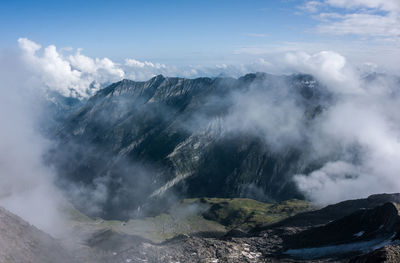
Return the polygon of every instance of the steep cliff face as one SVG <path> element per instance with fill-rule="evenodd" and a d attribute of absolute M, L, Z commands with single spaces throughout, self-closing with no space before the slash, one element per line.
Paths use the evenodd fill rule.
<path fill-rule="evenodd" d="M 69 116 L 57 133 L 60 143 L 51 153 L 49 159 L 55 166 L 64 182 L 62 187 L 74 190 L 92 206 L 91 201 L 101 206 L 102 216 L 107 218 L 132 216 L 132 211 L 142 211 L 150 201 L 163 206 L 176 196 L 195 197 L 209 196 L 222 197 L 250 197 L 262 200 L 273 199 L 278 200 L 302 197 L 290 179 L 293 174 L 305 171 L 310 164 L 305 161 L 308 154 L 306 136 L 287 134 L 287 130 L 274 127 L 274 115 L 279 114 L 280 107 L 290 107 L 296 119 L 291 115 L 279 116 L 280 126 L 291 125 L 302 126 L 295 131 L 301 131 L 322 111 L 329 101 L 329 94 L 309 75 L 278 76 L 257 73 L 244 76 L 238 79 L 228 78 L 200 78 L 196 79 L 166 78 L 160 75 L 145 82 L 123 80 L 101 90 L 79 109 Z M 103 188 L 101 196 L 97 195 L 95 201 L 92 192 L 83 189 L 97 191 Z M 74 185 L 79 186 L 77 191 Z M 87 211 L 91 209 L 82 207 Z"/>

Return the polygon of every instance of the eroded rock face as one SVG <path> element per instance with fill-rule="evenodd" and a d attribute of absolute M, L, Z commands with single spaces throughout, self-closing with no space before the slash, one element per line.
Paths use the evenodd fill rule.
<path fill-rule="evenodd" d="M 103 214 L 93 214 L 105 218 L 127 218 L 133 216 L 132 211 L 142 211 L 157 204 L 156 210 L 168 206 L 169 196 L 188 197 L 248 197 L 260 200 L 274 199 L 281 200 L 303 197 L 291 180 L 292 175 L 306 171 L 307 142 L 295 143 L 277 149 L 265 142 L 267 135 L 260 131 L 262 124 L 254 123 L 247 127 L 248 120 L 240 114 L 248 108 L 254 96 L 262 107 L 264 99 L 277 103 L 278 98 L 271 98 L 271 89 L 294 107 L 305 124 L 317 116 L 328 102 L 329 94 L 309 75 L 277 76 L 258 73 L 247 75 L 238 79 L 226 78 L 208 78 L 188 79 L 157 76 L 146 82 L 121 81 L 101 90 L 64 122 L 56 135 L 62 141 L 57 148 L 49 154 L 49 162 L 55 166 L 65 183 L 61 187 L 66 188 L 70 182 L 81 184 L 91 189 L 101 186 L 107 188 L 107 198 L 100 204 Z M 267 118 L 271 110 L 264 109 L 263 113 Z M 278 138 L 281 146 L 288 138 Z M 90 203 L 90 196 L 84 196 L 86 203 Z M 85 211 L 90 211 L 90 207 L 79 207 Z"/>
<path fill-rule="evenodd" d="M 400 262 L 400 246 L 398 245 L 389 245 L 366 254 L 352 258 L 349 262 L 350 263 L 395 263 Z"/>
<path fill-rule="evenodd" d="M 61 245 L 60 243 L 49 235 L 39 230 L 26 222 L 17 216 L 0 207 L 0 262 L 11 263 L 52 263 L 56 262 L 65 263 L 73 263 L 78 261 L 65 249 Z"/>
<path fill-rule="evenodd" d="M 335 204 L 329 205 L 319 210 L 312 211 L 299 214 L 284 220 L 274 225 L 276 227 L 282 226 L 299 227 L 308 227 L 318 225 L 326 224 L 332 221 L 337 220 L 341 218 L 346 215 L 349 215 L 361 209 L 370 209 L 384 204 L 388 202 L 392 202 L 397 204 L 400 203 L 400 194 L 395 193 L 393 194 L 380 194 L 372 195 L 367 198 L 358 199 L 352 200 L 348 200 Z"/>
<path fill-rule="evenodd" d="M 361 242 L 380 239 L 385 240 L 394 238 L 397 233 L 400 229 L 400 220 L 398 206 L 396 203 L 389 202 L 375 208 L 369 209 L 362 209 L 342 218 L 319 227 L 315 227 L 292 236 L 286 242 L 288 247 L 293 248 L 304 248 L 328 246 Z"/>
<path fill-rule="evenodd" d="M 332 205 L 317 211 L 303 213 L 290 218 L 270 227 L 270 231 L 280 229 L 283 231 L 281 236 L 283 246 L 282 251 L 283 255 L 288 255 L 289 257 L 304 260 L 314 260 L 331 258 L 343 260 L 344 261 L 349 258 L 353 258 L 354 262 L 393 262 L 385 259 L 391 257 L 396 257 L 398 250 L 400 227 L 399 204 L 393 201 L 398 199 L 398 194 L 385 194 L 381 195 L 374 195 L 365 199 L 351 200 Z M 331 222 L 328 217 L 338 216 L 340 212 L 342 208 L 342 217 Z M 330 215 L 324 214 L 328 211 L 332 212 Z M 318 222 L 318 225 L 313 225 L 312 222 Z M 308 225 L 305 223 L 309 217 Z M 353 213 L 346 214 L 353 210 Z"/>

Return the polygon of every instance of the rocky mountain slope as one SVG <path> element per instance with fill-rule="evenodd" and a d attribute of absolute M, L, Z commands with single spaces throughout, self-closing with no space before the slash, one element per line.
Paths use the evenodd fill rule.
<path fill-rule="evenodd" d="M 161 242 L 155 242 L 138 235 L 127 233 L 125 223 L 121 222 L 119 228 L 100 222 L 95 222 L 85 217 L 76 217 L 70 222 L 71 230 L 70 240 L 56 240 L 31 226 L 19 218 L 0 208 L 0 256 L 1 262 L 13 263 L 22 262 L 92 262 L 100 263 L 113 262 L 241 262 L 352 262 L 356 263 L 367 262 L 397 262 L 400 258 L 400 225 L 399 204 L 393 200 L 399 200 L 400 194 L 373 195 L 365 199 L 351 200 L 333 205 L 317 210 L 301 213 L 279 222 L 255 228 L 247 232 L 236 228 L 220 236 L 201 233 L 181 234 Z M 235 205 L 248 210 L 249 205 L 239 200 Z M 284 213 L 285 209 L 280 211 L 272 209 L 271 213 Z M 66 244 L 74 244 L 66 249 L 62 247 Z M 288 204 L 279 204 L 283 207 L 289 208 Z M 325 216 L 326 211 L 331 211 L 330 216 Z M 133 221 L 127 224 L 138 224 Z"/>
<path fill-rule="evenodd" d="M 332 205 L 327 208 L 341 214 L 340 218 L 332 221 L 327 219 L 319 221 L 319 224 L 312 224 L 305 226 L 294 226 L 293 222 L 300 218 L 309 218 L 311 222 L 314 214 L 324 215 L 326 208 L 310 212 L 302 213 L 276 224 L 270 224 L 263 229 L 257 228 L 247 233 L 238 231 L 232 231 L 221 237 L 209 237 L 193 235 L 181 235 L 159 244 L 148 241 L 140 242 L 133 246 L 126 245 L 119 247 L 114 247 L 103 255 L 114 262 L 122 262 L 127 259 L 136 262 L 146 261 L 151 262 L 350 262 L 396 262 L 399 258 L 399 241 L 400 226 L 399 205 L 392 200 L 399 198 L 399 194 L 394 195 L 377 195 L 364 199 L 347 201 L 353 205 L 347 210 L 342 210 L 343 203 Z M 127 239 L 123 234 L 109 233 L 98 239 L 99 245 L 92 245 L 91 249 L 95 251 L 105 249 L 104 245 L 111 235 L 113 240 Z M 371 206 L 366 208 L 366 204 Z"/>
<path fill-rule="evenodd" d="M 226 78 L 208 78 L 188 79 L 157 76 L 146 82 L 121 81 L 101 90 L 76 111 L 72 113 L 57 131 L 56 136 L 60 143 L 49 155 L 48 161 L 55 166 L 62 180 L 61 187 L 78 193 L 85 202 L 74 202 L 81 209 L 105 218 L 128 218 L 144 212 L 151 213 L 183 197 L 248 197 L 260 200 L 284 200 L 303 197 L 290 179 L 293 174 L 304 172 L 320 164 L 315 160 L 309 161 L 306 142 L 302 138 L 293 143 L 285 131 L 277 131 L 272 123 L 262 123 L 251 118 L 251 114 L 260 114 L 268 119 L 276 114 L 273 110 L 280 109 L 282 103 L 288 104 L 293 109 L 293 114 L 299 114 L 302 125 L 306 125 L 318 115 L 329 102 L 329 93 L 309 75 L 275 76 L 262 73 L 244 75 L 240 79 Z M 286 120 L 291 125 L 291 116 L 278 116 L 280 120 Z M 254 98 L 258 98 L 260 106 L 252 107 Z M 272 108 L 262 108 L 267 105 L 276 105 Z M 97 210 L 91 209 L 98 206 Z"/>
<path fill-rule="evenodd" d="M 61 243 L 53 238 L 49 235 L 39 230 L 26 222 L 17 216 L 0 207 L 0 262 L 9 263 L 17 263 L 21 262 L 32 263 L 52 263 L 56 262 L 65 263 L 72 263 L 77 262 L 74 256 L 71 255 L 69 251 L 62 247 Z"/>

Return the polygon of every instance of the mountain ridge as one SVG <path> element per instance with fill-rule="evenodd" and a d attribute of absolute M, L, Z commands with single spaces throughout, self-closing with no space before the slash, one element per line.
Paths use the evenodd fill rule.
<path fill-rule="evenodd" d="M 140 82 L 125 80 L 115 83 L 99 91 L 81 107 L 70 115 L 57 132 L 60 143 L 51 153 L 50 163 L 54 164 L 64 182 L 63 188 L 69 188 L 68 181 L 83 183 L 90 188 L 96 188 L 96 181 L 105 184 L 111 197 L 102 206 L 111 214 L 118 213 L 119 209 L 111 207 L 129 207 L 134 210 L 152 207 L 146 203 L 157 203 L 161 199 L 171 199 L 171 203 L 179 197 L 249 197 L 261 200 L 276 199 L 304 198 L 290 179 L 292 174 L 299 173 L 307 169 L 301 159 L 305 152 L 296 145 L 283 147 L 279 150 L 275 150 L 264 142 L 264 136 L 253 132 L 251 127 L 242 126 L 235 118 L 242 118 L 240 107 L 252 107 L 247 101 L 249 96 L 264 97 L 274 103 L 281 97 L 287 99 L 298 108 L 303 116 L 305 123 L 319 114 L 329 99 L 329 93 L 310 75 L 277 76 L 264 73 L 251 73 L 237 79 L 229 78 L 199 78 L 195 79 L 171 78 L 158 75 L 148 81 Z M 127 190 L 125 185 L 129 185 L 139 193 L 133 197 Z M 119 199 L 122 203 L 112 203 L 112 198 Z M 132 199 L 137 200 L 136 204 L 131 204 Z M 272 94 L 278 94 L 276 100 Z M 255 123 L 249 125 L 265 125 Z"/>

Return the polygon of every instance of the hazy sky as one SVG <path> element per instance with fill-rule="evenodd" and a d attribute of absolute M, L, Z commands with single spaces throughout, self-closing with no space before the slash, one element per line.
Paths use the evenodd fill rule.
<path fill-rule="evenodd" d="M 246 63 L 251 63 L 254 59 L 267 58 L 271 55 L 291 51 L 319 52 L 325 50 L 335 51 L 348 57 L 353 57 L 357 64 L 371 62 L 395 67 L 394 57 L 399 56 L 400 16 L 400 0 L 320 0 L 316 1 L 294 0 L 170 0 L 166 1 L 156 0 L 137 1 L 129 0 L 104 1 L 100 0 L 38 1 L 4 0 L 0 2 L 0 49 L 17 47 L 17 39 L 23 37 L 39 43 L 43 46 L 54 45 L 59 49 L 82 48 L 84 54 L 90 57 L 107 57 L 114 61 L 122 61 L 126 58 L 178 65 L 200 64 L 204 65 Z M 381 58 L 376 57 L 377 53 Z"/>

